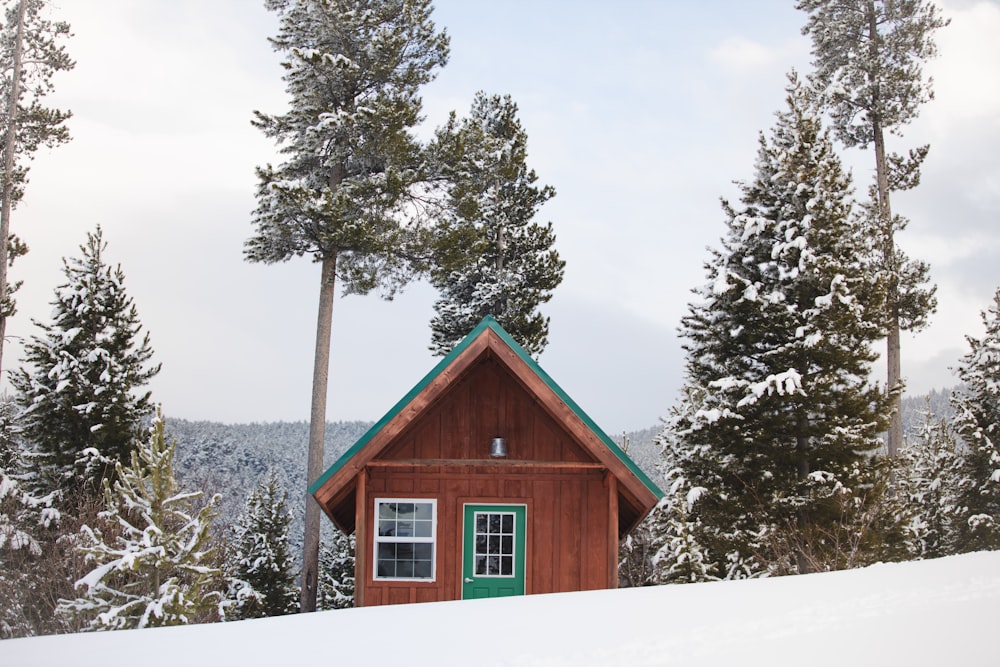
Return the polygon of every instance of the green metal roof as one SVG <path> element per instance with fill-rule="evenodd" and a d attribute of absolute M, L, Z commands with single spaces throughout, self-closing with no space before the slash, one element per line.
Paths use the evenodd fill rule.
<path fill-rule="evenodd" d="M 411 401 L 447 367 L 476 339 L 487 329 L 491 330 L 507 344 L 517 355 L 549 388 L 650 491 L 659 499 L 665 495 L 658 487 L 612 439 L 585 413 L 492 316 L 486 316 L 476 327 L 387 413 L 376 423 L 348 450 L 307 489 L 310 495 L 316 493 L 324 484 L 329 479 L 360 451 L 386 425 L 400 413 Z"/>

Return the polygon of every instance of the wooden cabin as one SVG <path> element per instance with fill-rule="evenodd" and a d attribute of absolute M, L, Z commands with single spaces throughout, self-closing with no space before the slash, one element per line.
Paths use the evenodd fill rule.
<path fill-rule="evenodd" d="M 612 588 L 617 586 L 618 543 L 653 507 L 663 493 L 558 386 L 494 319 L 488 317 L 310 487 L 310 492 L 341 531 L 356 534 L 355 606 L 364 606 Z"/>

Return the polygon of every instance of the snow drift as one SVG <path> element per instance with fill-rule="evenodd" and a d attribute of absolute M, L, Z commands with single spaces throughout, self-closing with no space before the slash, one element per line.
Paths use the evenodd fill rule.
<path fill-rule="evenodd" d="M 996 665 L 995 626 L 1000 617 L 1000 552 L 986 552 L 904 564 L 879 565 L 859 570 L 759 580 L 343 610 L 219 624 L 42 637 L 0 641 L 0 664 L 11 666 L 76 665 L 129 666 L 321 664 L 426 665 L 606 666 L 611 665 L 850 665 Z"/>

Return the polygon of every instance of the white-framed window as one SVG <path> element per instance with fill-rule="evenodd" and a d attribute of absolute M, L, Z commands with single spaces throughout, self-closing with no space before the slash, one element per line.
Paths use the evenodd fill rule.
<path fill-rule="evenodd" d="M 436 513 L 437 499 L 376 498 L 375 502 L 374 579 L 417 580 L 433 581 L 435 577 Z"/>

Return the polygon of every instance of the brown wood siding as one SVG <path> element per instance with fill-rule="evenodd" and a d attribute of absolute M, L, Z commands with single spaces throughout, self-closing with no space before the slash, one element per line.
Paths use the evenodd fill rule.
<path fill-rule="evenodd" d="M 551 467 L 522 464 L 508 467 L 483 464 L 437 466 L 408 462 L 391 463 L 384 461 L 370 469 L 365 500 L 366 514 L 371 517 L 375 500 L 380 497 L 433 498 L 437 499 L 437 525 L 436 580 L 432 582 L 375 581 L 370 558 L 365 565 L 363 583 L 360 587 L 365 605 L 461 599 L 462 513 L 465 503 L 506 503 L 527 505 L 526 594 L 607 588 L 609 566 L 604 556 L 610 552 L 607 504 L 606 472 L 597 466 L 569 466 Z M 362 551 L 370 555 L 373 546 L 367 543 Z M 369 529 L 367 540 L 373 540 Z"/>
<path fill-rule="evenodd" d="M 399 460 L 426 459 L 448 459 L 473 460 L 487 458 L 491 439 L 504 436 L 507 442 L 509 460 L 532 461 L 588 461 L 592 460 L 564 429 L 542 410 L 531 396 L 506 369 L 488 357 L 446 391 L 444 396 L 419 419 L 403 432 L 379 458 Z"/>

